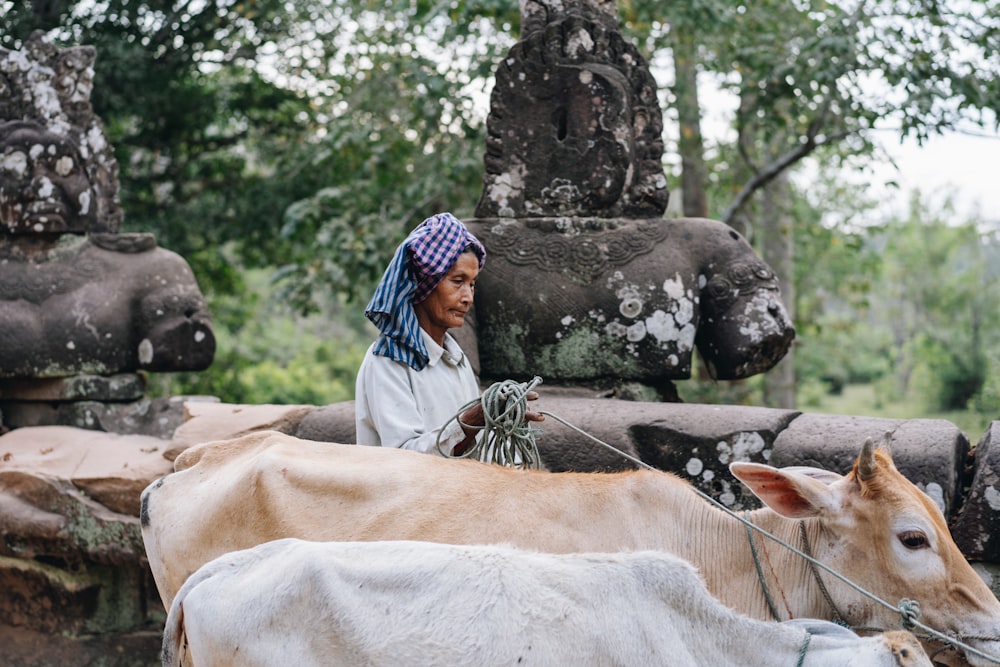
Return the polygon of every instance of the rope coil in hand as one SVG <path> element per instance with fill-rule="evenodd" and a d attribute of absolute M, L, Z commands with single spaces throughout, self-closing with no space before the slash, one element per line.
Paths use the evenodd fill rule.
<path fill-rule="evenodd" d="M 484 431 L 476 439 L 475 443 L 459 455 L 447 454 L 441 449 L 440 430 L 436 445 L 439 453 L 450 458 L 471 458 L 482 462 L 524 469 L 540 469 L 540 457 L 534 436 L 541 431 L 527 425 L 527 394 L 543 381 L 536 375 L 529 383 L 518 383 L 512 380 L 497 382 L 486 389 L 480 398 L 475 399 L 461 407 L 453 418 L 464 428 Z M 483 426 L 471 425 L 461 422 L 460 415 L 481 402 L 485 421 Z"/>

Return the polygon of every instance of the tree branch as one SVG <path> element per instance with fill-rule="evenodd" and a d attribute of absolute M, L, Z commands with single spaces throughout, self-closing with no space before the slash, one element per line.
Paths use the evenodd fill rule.
<path fill-rule="evenodd" d="M 787 169 L 820 147 L 838 141 L 855 132 L 855 130 L 847 130 L 828 136 L 821 140 L 816 139 L 826 120 L 830 107 L 830 101 L 828 97 L 823 105 L 822 109 L 810 123 L 807 129 L 805 140 L 792 150 L 771 162 L 762 169 L 756 170 L 754 175 L 742 188 L 722 216 L 722 221 L 727 224 L 731 224 L 736 215 L 746 204 L 755 192 L 765 186 L 783 171 Z"/>

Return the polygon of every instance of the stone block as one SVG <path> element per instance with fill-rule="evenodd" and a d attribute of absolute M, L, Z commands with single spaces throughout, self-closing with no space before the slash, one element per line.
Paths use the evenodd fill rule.
<path fill-rule="evenodd" d="M 110 376 L 88 375 L 80 375 L 63 378 L 22 378 L 0 379 L 0 399 L 24 401 L 51 401 L 58 402 L 87 400 L 120 402 L 127 401 L 136 401 L 144 396 L 146 385 L 145 379 L 141 374 L 123 373 Z"/>
<path fill-rule="evenodd" d="M 945 420 L 927 419 L 897 419 L 805 413 L 795 419 L 775 440 L 772 462 L 776 467 L 799 466 L 813 466 L 845 474 L 850 471 L 864 441 L 869 437 L 878 442 L 886 432 L 892 433 L 893 460 L 901 473 L 929 495 L 947 516 L 959 505 L 962 491 L 962 472 L 969 449 L 968 438 L 953 424 Z"/>
<path fill-rule="evenodd" d="M 305 416 L 316 410 L 316 406 L 300 405 L 280 405 L 266 404 L 258 405 L 224 404 L 214 400 L 192 400 L 184 402 L 184 422 L 174 431 L 170 448 L 163 456 L 172 461 L 185 449 L 198 443 L 234 438 L 251 432 L 272 430 L 293 435 Z M 353 429 L 353 411 L 350 416 Z"/>
<path fill-rule="evenodd" d="M 159 657 L 162 628 L 162 622 L 146 628 L 125 633 L 90 634 L 79 636 L 47 633 L 28 628 L 0 625 L 0 664 L 9 667 L 160 667 L 162 663 Z"/>
<path fill-rule="evenodd" d="M 757 501 L 729 474 L 728 465 L 734 461 L 768 462 L 775 437 L 799 414 L 793 411 L 734 406 L 621 401 L 613 399 L 551 398 L 543 395 L 534 408 L 549 412 L 582 430 L 655 468 L 671 472 L 691 481 L 699 489 L 735 509 L 758 506 Z M 611 471 L 635 468 L 635 464 L 550 417 L 542 424 L 543 432 L 537 439 L 542 460 L 550 471 Z"/>
<path fill-rule="evenodd" d="M 1000 562 L 1000 422 L 994 420 L 974 450 L 974 471 L 971 487 L 965 502 L 952 528 L 954 539 L 966 556 L 973 560 Z"/>
<path fill-rule="evenodd" d="M 15 401 L 0 401 L 0 409 L 3 413 L 4 425 L 10 428 L 53 426 L 70 426 L 82 429 L 114 433 L 148 435 L 168 439 L 183 420 L 183 397 L 144 399 L 126 402 L 105 402 L 90 400 L 59 402 Z"/>
<path fill-rule="evenodd" d="M 356 444 L 355 410 L 355 403 L 353 400 L 327 405 L 313 410 L 304 416 L 293 435 L 301 439 L 344 444 Z"/>
<path fill-rule="evenodd" d="M 0 438 L 0 638 L 16 635 L 18 642 L 0 641 L 0 665 L 144 665 L 133 654 L 129 662 L 120 662 L 109 655 L 104 663 L 82 659 L 101 650 L 132 643 L 132 634 L 162 623 L 164 613 L 146 559 L 138 518 L 141 492 L 151 481 L 168 473 L 172 465 L 162 456 L 167 443 L 151 436 L 113 434 L 60 426 L 15 429 Z M 60 648 L 25 639 L 42 635 L 57 638 Z M 147 636 L 137 642 L 147 648 Z"/>

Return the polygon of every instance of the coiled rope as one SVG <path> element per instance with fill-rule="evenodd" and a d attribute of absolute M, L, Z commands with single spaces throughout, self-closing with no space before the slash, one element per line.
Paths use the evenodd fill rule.
<path fill-rule="evenodd" d="M 441 448 L 440 436 L 444 428 L 439 433 L 436 446 L 439 453 L 450 458 L 468 458 L 499 465 L 524 469 L 540 469 L 540 458 L 534 435 L 542 431 L 527 425 L 527 394 L 543 381 L 537 376 L 527 383 L 519 383 L 509 380 L 494 383 L 483 392 L 482 396 L 465 404 L 444 426 L 456 421 L 464 428 L 484 431 L 476 439 L 475 444 L 458 455 L 446 454 Z M 481 402 L 485 421 L 483 426 L 465 424 L 460 420 L 461 414 Z"/>
<path fill-rule="evenodd" d="M 775 542 L 799 556 L 815 567 L 821 568 L 858 592 L 886 608 L 899 614 L 902 626 L 908 630 L 919 629 L 929 637 L 1000 665 L 1000 657 L 987 654 L 961 641 L 918 622 L 920 611 L 918 601 L 903 598 L 896 607 L 851 581 L 825 564 L 804 553 L 776 536 L 740 516 L 712 497 L 691 485 L 695 493 L 730 516 L 744 524 L 748 530 L 752 530 Z M 639 466 L 657 472 L 662 472 L 625 452 L 593 436 L 554 414 L 544 411 L 538 411 L 544 415 L 550 417 L 598 444 L 616 453 Z M 991 640 L 996 638 L 975 636 L 970 638 Z"/>

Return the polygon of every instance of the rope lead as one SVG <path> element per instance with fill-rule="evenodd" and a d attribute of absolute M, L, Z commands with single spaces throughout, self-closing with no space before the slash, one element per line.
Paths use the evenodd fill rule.
<path fill-rule="evenodd" d="M 802 558 L 813 566 L 822 569 L 863 595 L 886 608 L 900 613 L 902 626 L 910 630 L 919 629 L 928 637 L 962 650 L 968 655 L 976 655 L 1000 666 L 1000 656 L 991 655 L 925 625 L 916 620 L 920 613 L 919 606 L 916 601 L 904 599 L 895 607 L 848 579 L 825 564 L 806 554 L 774 535 L 740 516 L 717 500 L 691 484 L 691 489 L 700 497 L 759 534 L 782 546 Z M 597 438 L 554 414 L 540 410 L 540 414 L 554 419 L 605 448 L 617 453 L 641 467 L 657 472 L 662 472 L 644 462 Z M 990 637 L 968 637 L 978 639 L 994 639 Z"/>
<path fill-rule="evenodd" d="M 461 407 L 453 418 L 464 428 L 484 431 L 476 439 L 475 443 L 459 455 L 447 454 L 441 449 L 440 436 L 444 428 L 439 433 L 436 445 L 439 453 L 449 458 L 469 458 L 498 465 L 526 469 L 540 469 L 540 457 L 535 439 L 540 430 L 529 426 L 527 422 L 527 394 L 543 381 L 536 375 L 531 382 L 519 383 L 509 380 L 494 383 L 484 391 L 481 397 L 473 400 Z M 481 402 L 485 422 L 483 426 L 464 424 L 459 416 Z"/>
<path fill-rule="evenodd" d="M 536 375 L 530 383 L 519 383 L 509 380 L 495 383 L 484 392 L 482 397 L 471 401 L 461 408 L 452 419 L 466 427 L 485 431 L 473 446 L 459 456 L 452 456 L 442 451 L 439 432 L 437 448 L 442 455 L 451 458 L 475 458 L 484 462 L 521 468 L 540 468 L 540 459 L 534 437 L 541 430 L 528 427 L 526 420 L 526 395 L 543 380 Z M 896 607 L 861 587 L 826 565 L 737 514 L 711 496 L 691 485 L 695 493 L 747 527 L 748 532 L 753 531 L 777 543 L 802 558 L 812 566 L 820 568 L 875 602 L 890 610 L 898 611 L 903 628 L 912 631 L 918 628 L 929 637 L 1000 665 L 1000 659 L 918 622 L 921 612 L 917 601 L 903 598 Z M 573 430 L 641 467 L 657 472 L 663 472 L 599 439 L 552 413 L 540 410 L 540 414 L 553 418 Z M 486 424 L 482 427 L 463 424 L 459 416 L 481 400 Z M 799 665 L 804 661 L 810 638 L 807 632 L 807 639 L 800 652 Z M 772 613 L 776 615 L 773 603 L 769 601 Z"/>

